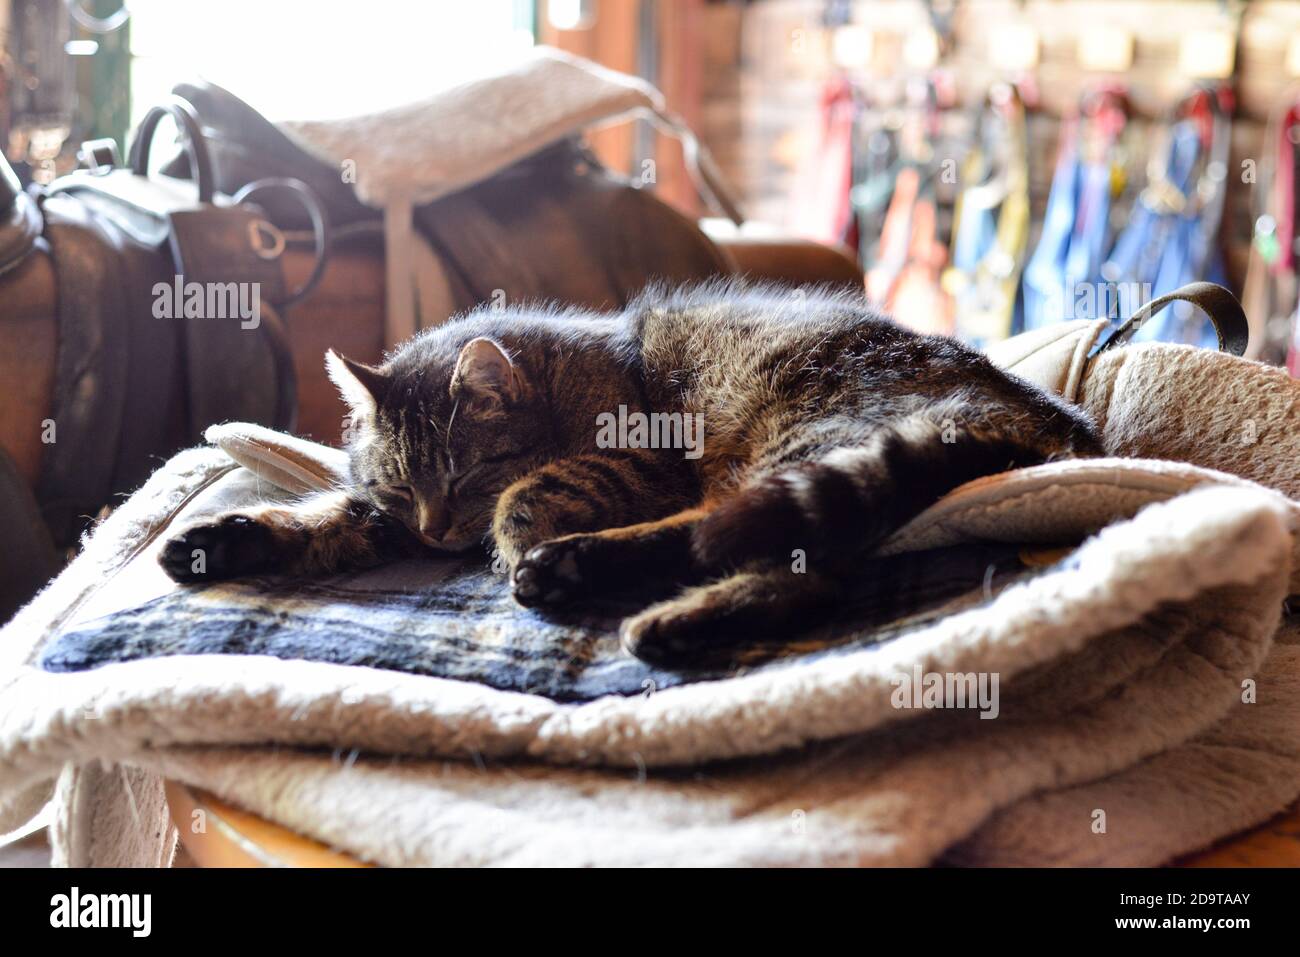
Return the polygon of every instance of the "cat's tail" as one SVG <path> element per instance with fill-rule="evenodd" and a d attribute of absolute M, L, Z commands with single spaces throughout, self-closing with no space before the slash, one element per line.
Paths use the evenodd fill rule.
<path fill-rule="evenodd" d="M 917 414 L 877 433 L 866 444 L 836 449 L 820 459 L 772 472 L 747 484 L 720 502 L 694 530 L 692 545 L 696 560 L 706 568 L 728 568 L 754 561 L 789 563 L 801 554 L 810 559 L 858 557 L 875 549 L 885 538 L 951 490 L 976 478 L 1055 459 L 1099 452 L 1088 428 L 1077 434 L 1070 433 L 1053 440 L 1033 429 L 1021 435 L 984 424 L 966 427 Z"/>

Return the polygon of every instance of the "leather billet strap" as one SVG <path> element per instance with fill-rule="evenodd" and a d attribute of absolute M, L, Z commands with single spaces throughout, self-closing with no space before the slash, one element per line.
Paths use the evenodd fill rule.
<path fill-rule="evenodd" d="M 1110 336 L 1100 343 L 1090 355 L 1095 355 L 1128 342 L 1142 324 L 1166 306 L 1176 301 L 1187 302 L 1201 309 L 1210 320 L 1217 334 L 1219 350 L 1239 357 L 1245 354 L 1249 341 L 1249 326 L 1245 313 L 1235 295 L 1223 286 L 1208 282 L 1193 282 L 1178 288 L 1142 306 Z"/>

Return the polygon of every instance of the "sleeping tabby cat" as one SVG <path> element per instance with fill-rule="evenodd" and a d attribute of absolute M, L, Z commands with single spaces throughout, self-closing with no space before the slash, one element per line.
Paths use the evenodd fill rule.
<path fill-rule="evenodd" d="M 894 531 L 948 491 L 973 478 L 1059 458 L 1100 453 L 1093 427 L 1077 409 L 998 369 L 978 353 L 950 339 L 915 334 L 877 315 L 856 296 L 714 284 L 687 290 L 648 292 L 618 316 L 530 309 L 480 310 L 418 335 L 374 368 L 330 353 L 327 368 L 352 410 L 351 486 L 292 505 L 249 508 L 181 530 L 164 548 L 160 562 L 173 579 L 184 582 L 270 572 L 318 576 L 434 549 L 454 552 L 494 543 L 516 599 L 525 606 L 559 606 L 603 595 L 671 595 L 623 621 L 621 635 L 628 652 L 672 665 L 802 628 L 833 606 L 861 560 Z M 696 449 L 653 447 L 644 430 L 608 428 L 613 417 L 635 424 L 637 412 L 698 415 L 703 441 Z M 201 572 L 191 558 L 196 548 L 206 557 Z"/>

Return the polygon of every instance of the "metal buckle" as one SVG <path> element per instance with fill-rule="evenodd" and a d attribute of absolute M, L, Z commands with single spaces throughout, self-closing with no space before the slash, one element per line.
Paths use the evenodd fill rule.
<path fill-rule="evenodd" d="M 82 142 L 79 152 L 79 159 L 88 171 L 97 175 L 103 175 L 122 165 L 120 154 L 116 141 L 111 138 L 101 138 Z"/>
<path fill-rule="evenodd" d="M 264 219 L 256 219 L 249 222 L 248 229 L 250 244 L 255 254 L 260 258 L 268 261 L 277 259 L 283 253 L 286 243 L 284 235 L 275 225 Z"/>

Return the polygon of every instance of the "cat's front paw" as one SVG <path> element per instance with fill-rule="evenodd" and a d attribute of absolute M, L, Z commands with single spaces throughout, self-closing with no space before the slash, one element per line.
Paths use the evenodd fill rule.
<path fill-rule="evenodd" d="M 586 535 L 576 535 L 543 543 L 528 551 L 516 564 L 511 577 L 512 594 L 517 601 L 526 607 L 555 606 L 566 604 L 589 594 L 591 589 L 591 577 L 586 567 Z"/>
<path fill-rule="evenodd" d="M 266 571 L 273 567 L 276 553 L 274 531 L 249 515 L 231 514 L 211 521 L 203 522 L 182 530 L 164 544 L 158 558 L 160 565 L 169 577 L 180 583 L 192 583 L 227 579 Z"/>

